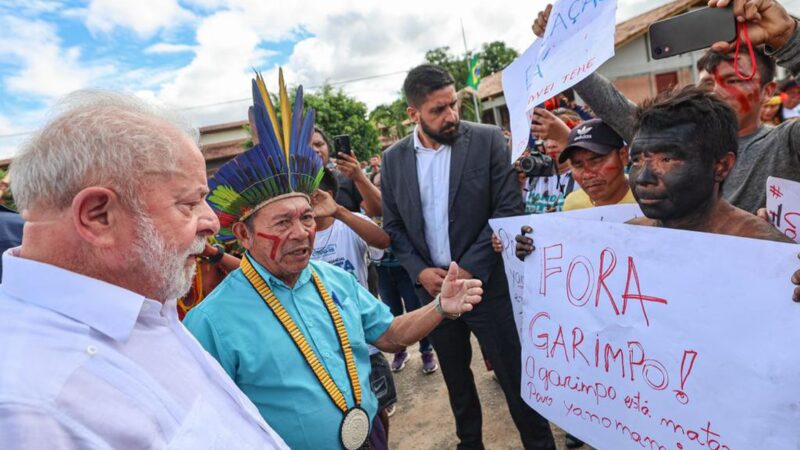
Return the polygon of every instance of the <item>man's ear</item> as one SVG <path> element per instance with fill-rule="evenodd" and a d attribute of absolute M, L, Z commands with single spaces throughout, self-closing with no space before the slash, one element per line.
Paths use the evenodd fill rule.
<path fill-rule="evenodd" d="M 247 227 L 243 222 L 236 222 L 232 227 L 233 233 L 239 242 L 245 249 L 250 250 L 251 248 L 252 237 L 250 231 Z"/>
<path fill-rule="evenodd" d="M 625 146 L 621 148 L 620 147 L 619 152 L 620 158 L 623 164 L 623 166 L 627 166 L 630 160 L 628 147 L 626 146 Z"/>
<path fill-rule="evenodd" d="M 409 105 L 406 110 L 407 114 L 409 118 L 413 123 L 417 124 L 419 123 L 418 118 L 419 120 L 419 111 L 413 106 Z"/>
<path fill-rule="evenodd" d="M 74 198 L 71 205 L 73 225 L 81 238 L 93 246 L 101 248 L 108 248 L 117 245 L 121 230 L 120 225 L 132 214 L 122 202 L 118 195 L 113 190 L 103 187 L 89 187 L 80 191 Z"/>
<path fill-rule="evenodd" d="M 714 182 L 720 183 L 724 181 L 727 177 L 734 166 L 736 161 L 736 155 L 732 152 L 728 152 L 720 159 L 716 161 L 714 168 Z"/>
<path fill-rule="evenodd" d="M 774 80 L 764 85 L 761 89 L 761 102 L 763 103 L 767 100 L 771 98 L 774 94 L 777 88 L 777 84 Z"/>

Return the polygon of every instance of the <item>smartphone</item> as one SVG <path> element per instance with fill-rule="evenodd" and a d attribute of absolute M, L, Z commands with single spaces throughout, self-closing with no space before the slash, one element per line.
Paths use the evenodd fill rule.
<path fill-rule="evenodd" d="M 334 136 L 333 141 L 335 153 L 337 159 L 339 154 L 343 154 L 352 155 L 351 145 L 350 140 L 350 136 L 346 134 L 342 135 Z"/>
<path fill-rule="evenodd" d="M 724 8 L 714 8 L 706 7 L 683 14 L 651 24 L 648 31 L 650 44 L 651 55 L 653 59 L 661 59 L 709 47 L 713 44 L 720 41 L 730 42 L 735 40 L 737 35 L 736 24 L 732 6 Z"/>

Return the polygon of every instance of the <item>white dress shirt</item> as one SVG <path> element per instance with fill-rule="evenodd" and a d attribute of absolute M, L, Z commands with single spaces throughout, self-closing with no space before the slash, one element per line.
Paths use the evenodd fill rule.
<path fill-rule="evenodd" d="M 178 320 L 175 300 L 163 304 L 122 288 L 54 266 L 18 257 L 16 248 L 3 253 L 3 281 L 0 287 L 0 447 L 6 450 L 15 449 L 286 449 L 283 440 L 265 423 L 255 407 L 236 386 L 214 359 L 204 351 Z"/>
<path fill-rule="evenodd" d="M 437 149 L 426 148 L 419 139 L 419 126 L 413 133 L 416 156 L 416 161 L 424 225 L 425 239 L 434 265 L 443 268 L 447 268 L 451 261 L 449 234 L 449 189 L 451 158 L 452 150 L 450 145 L 442 145 Z"/>

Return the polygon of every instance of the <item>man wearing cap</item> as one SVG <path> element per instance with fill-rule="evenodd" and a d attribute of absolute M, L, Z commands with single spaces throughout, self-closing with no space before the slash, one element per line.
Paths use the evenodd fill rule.
<path fill-rule="evenodd" d="M 729 104 L 737 114 L 739 129 L 739 146 L 737 162 L 722 188 L 722 195 L 735 206 L 754 213 L 766 203 L 766 179 L 771 176 L 800 181 L 800 157 L 796 143 L 800 140 L 800 121 L 787 120 L 775 127 L 763 126 L 760 113 L 763 102 L 772 96 L 776 87 L 774 80 L 776 62 L 792 74 L 800 74 L 800 27 L 784 6 L 775 0 L 708 0 L 709 7 L 730 7 L 738 22 L 746 27 L 754 50 L 737 52 L 736 41 L 715 43 L 697 62 L 697 86 L 713 91 Z M 596 72 L 574 86 L 575 91 L 598 116 L 603 119 L 627 141 L 632 142 L 636 105 L 619 92 L 612 83 Z M 552 8 L 548 7 L 540 13 L 533 26 L 535 35 L 542 37 Z"/>
<path fill-rule="evenodd" d="M 376 420 L 377 400 L 369 387 L 370 361 L 367 343 L 392 353 L 421 339 L 445 318 L 456 318 L 481 300 L 481 281 L 458 279 L 459 266 L 451 264 L 440 295 L 428 306 L 395 318 L 384 304 L 373 297 L 352 275 L 325 262 L 310 261 L 316 232 L 315 213 L 309 200 L 322 179 L 322 161 L 309 145 L 313 131 L 313 109 L 303 118 L 302 88 L 298 88 L 294 111 L 281 110 L 284 127 L 280 125 L 260 75 L 253 84 L 256 124 L 261 143 L 221 167 L 209 183 L 211 191 L 208 200 L 220 219 L 220 240 L 237 239 L 246 250 L 240 268 L 229 275 L 207 299 L 188 313 L 185 325 L 247 395 L 292 449 L 359 449 L 368 442 L 372 449 L 387 448 L 381 424 Z M 281 104 L 290 104 L 284 84 L 280 83 Z"/>
<path fill-rule="evenodd" d="M 615 204 L 636 203 L 625 176 L 625 167 L 628 162 L 628 151 L 621 137 L 600 119 L 592 119 L 571 130 L 567 142 L 567 146 L 559 156 L 559 163 L 570 161 L 574 179 L 582 188 L 573 192 L 566 197 L 563 210 L 567 211 Z"/>

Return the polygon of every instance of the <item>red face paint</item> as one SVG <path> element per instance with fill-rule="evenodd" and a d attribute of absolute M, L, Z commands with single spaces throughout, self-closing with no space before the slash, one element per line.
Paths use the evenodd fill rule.
<path fill-rule="evenodd" d="M 276 255 L 279 247 L 282 241 L 278 236 L 270 235 L 264 233 L 258 232 L 256 235 L 263 238 L 273 242 L 273 246 L 270 255 L 270 259 L 275 260 Z"/>
<path fill-rule="evenodd" d="M 742 113 L 746 113 L 750 111 L 749 103 L 746 96 L 742 91 L 735 87 L 730 85 L 725 81 L 721 77 L 718 70 L 714 70 L 714 75 L 715 83 L 722 89 L 731 97 L 735 99 L 739 104 L 739 108 Z"/>
<path fill-rule="evenodd" d="M 731 84 L 725 81 L 720 74 L 720 68 L 718 67 L 713 74 L 716 85 L 739 104 L 739 113 L 746 114 L 752 110 L 751 102 L 753 104 L 759 103 L 759 96 L 760 92 L 759 85 L 760 80 L 757 76 L 751 80 L 741 82 L 740 84 L 750 87 L 749 92 Z"/>

